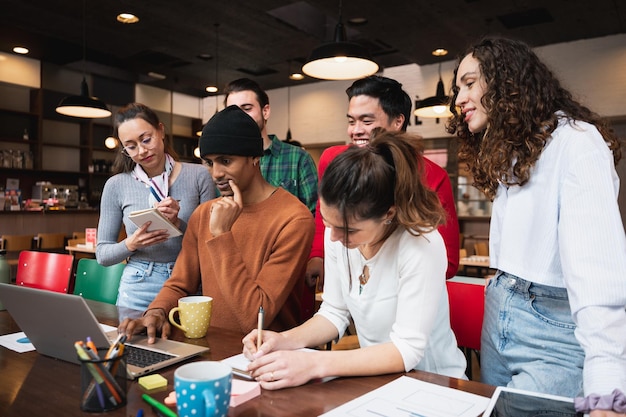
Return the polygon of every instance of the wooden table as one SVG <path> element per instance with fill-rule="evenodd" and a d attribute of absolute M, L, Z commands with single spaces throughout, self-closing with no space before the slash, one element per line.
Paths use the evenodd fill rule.
<path fill-rule="evenodd" d="M 6 417 L 29 416 L 63 417 L 74 416 L 93 416 L 93 414 L 82 412 L 79 407 L 80 389 L 80 367 L 76 365 L 47 357 L 34 352 L 20 354 L 0 346 L 0 416 Z M 229 416 L 269 417 L 296 416 L 302 417 L 317 416 L 387 383 L 403 374 L 391 374 L 382 376 L 368 377 L 340 378 L 324 383 L 312 383 L 297 387 L 274 391 L 263 391 L 260 396 L 229 411 Z M 211 350 L 195 360 L 219 360 L 241 352 L 241 334 L 227 330 L 211 327 L 205 339 L 186 339 L 187 342 L 208 346 Z M 425 381 L 485 396 L 492 396 L 494 387 L 476 382 L 459 380 L 429 373 L 413 371 L 405 375 Z M 127 390 L 128 403 L 125 407 L 106 413 L 107 416 L 134 417 L 139 409 L 143 409 L 145 417 L 157 416 L 141 398 L 143 391 L 136 381 L 128 381 Z M 118 312 L 114 305 L 88 301 L 91 309 L 101 322 L 112 325 L 118 325 Z M 168 388 L 150 395 L 161 401 L 173 390 L 173 376 L 176 365 L 159 372 L 168 379 Z M 3 310 L 0 314 L 0 334 L 12 333 L 20 330 L 7 312 Z M 180 340 L 186 340 L 178 332 L 173 338 Z"/>

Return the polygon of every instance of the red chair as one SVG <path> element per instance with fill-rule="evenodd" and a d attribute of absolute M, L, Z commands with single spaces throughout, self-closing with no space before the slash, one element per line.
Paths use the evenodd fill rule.
<path fill-rule="evenodd" d="M 16 278 L 16 284 L 29 287 L 48 290 L 63 293 L 67 293 L 69 287 L 73 264 L 73 256 L 68 254 L 63 254 L 47 252 L 29 251 L 22 251 L 19 256 Z"/>
<path fill-rule="evenodd" d="M 467 374 L 468 378 L 472 380 L 472 350 L 475 353 L 480 365 L 480 339 L 484 313 L 484 293 L 486 280 L 482 278 L 462 277 L 454 277 L 446 281 L 448 293 L 450 312 L 450 321 L 451 327 L 456 337 L 458 345 L 464 353 L 468 362 Z"/>

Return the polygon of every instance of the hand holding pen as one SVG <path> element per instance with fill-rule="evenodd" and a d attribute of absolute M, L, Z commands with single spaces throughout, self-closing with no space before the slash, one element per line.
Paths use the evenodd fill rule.
<path fill-rule="evenodd" d="M 157 202 L 155 206 L 165 217 L 177 227 L 181 226 L 180 225 L 180 220 L 178 216 L 180 209 L 180 200 L 175 200 L 169 196 Z"/>
<path fill-rule="evenodd" d="M 257 351 L 259 351 L 262 344 L 263 335 L 264 319 L 264 310 L 262 306 L 261 307 L 260 305 L 258 314 L 257 333 L 257 344 L 256 342 Z"/>

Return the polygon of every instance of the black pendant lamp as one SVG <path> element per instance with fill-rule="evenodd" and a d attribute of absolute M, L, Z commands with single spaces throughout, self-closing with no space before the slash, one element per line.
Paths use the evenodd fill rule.
<path fill-rule="evenodd" d="M 414 113 L 416 116 L 424 118 L 448 118 L 452 116 L 449 106 L 450 97 L 446 95 L 441 75 L 441 64 L 439 64 L 439 80 L 437 86 L 436 95 L 417 102 L 416 103 L 416 109 Z"/>
<path fill-rule="evenodd" d="M 378 71 L 379 67 L 373 60 L 367 50 L 359 44 L 347 41 L 346 31 L 342 21 L 342 4 L 340 0 L 339 7 L 339 20 L 335 28 L 335 36 L 333 42 L 325 43 L 313 50 L 306 64 L 302 67 L 302 71 L 308 76 L 320 79 L 331 80 L 346 80 L 362 78 L 374 74 Z"/>
<path fill-rule="evenodd" d="M 83 118 L 101 118 L 108 117 L 112 114 L 104 102 L 94 97 L 90 96 L 85 74 L 86 52 L 86 24 L 85 1 L 83 0 L 83 79 L 81 85 L 81 91 L 80 95 L 64 97 L 56 108 L 57 112 L 67 116 Z"/>

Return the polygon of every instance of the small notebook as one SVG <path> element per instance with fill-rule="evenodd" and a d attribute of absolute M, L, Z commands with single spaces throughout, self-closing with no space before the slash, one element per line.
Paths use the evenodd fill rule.
<path fill-rule="evenodd" d="M 139 227 L 143 226 L 146 222 L 150 221 L 151 223 L 148 230 L 149 232 L 164 229 L 168 231 L 170 237 L 174 237 L 182 235 L 182 231 L 173 224 L 155 208 L 151 208 L 143 210 L 130 212 L 129 219 Z"/>
<path fill-rule="evenodd" d="M 251 362 L 243 355 L 245 354 L 241 353 L 224 359 L 220 361 L 228 365 L 232 368 L 233 375 L 235 375 L 245 379 L 253 379 L 250 373 L 247 369 L 248 365 Z M 330 376 L 319 379 L 316 379 L 311 382 L 325 382 L 337 378 L 334 376 Z M 307 348 L 303 348 L 298 351 L 307 352 L 316 352 L 316 349 Z"/>

